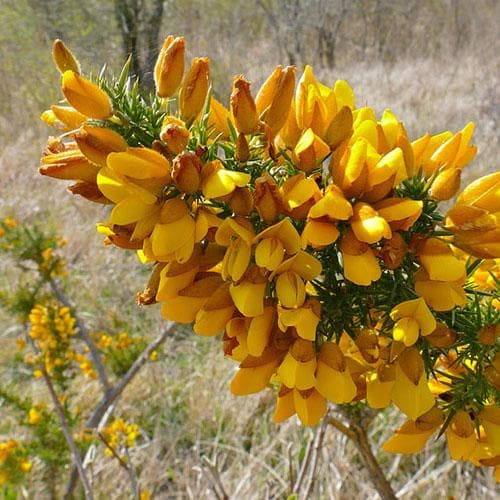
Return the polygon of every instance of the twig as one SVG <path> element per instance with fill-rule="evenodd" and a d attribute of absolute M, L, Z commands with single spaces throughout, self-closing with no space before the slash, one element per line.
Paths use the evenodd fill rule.
<path fill-rule="evenodd" d="M 116 451 L 112 445 L 107 441 L 104 435 L 100 431 L 97 434 L 99 438 L 105 445 L 109 449 L 112 454 L 118 461 L 121 467 L 125 469 L 129 477 L 133 492 L 134 492 L 134 497 L 136 500 L 140 499 L 138 486 L 136 476 L 132 466 L 131 467 L 129 456 L 127 457 L 129 461 L 125 461 Z"/>
<path fill-rule="evenodd" d="M 49 391 L 55 410 L 60 422 L 62 431 L 75 463 L 74 467 L 77 477 L 79 476 L 83 485 L 85 498 L 88 500 L 93 500 L 93 493 L 82 463 L 80 453 L 72 436 L 64 411 L 45 366 L 42 361 L 40 368 L 45 383 Z M 31 337 L 26 332 L 25 336 L 35 353 L 40 356 L 40 351 Z"/>
<path fill-rule="evenodd" d="M 289 495 L 292 495 L 294 491 L 293 492 L 294 484 L 294 478 L 295 474 L 292 457 L 292 453 L 293 443 L 289 443 L 287 447 L 288 468 L 289 480 Z"/>
<path fill-rule="evenodd" d="M 316 472 L 320 453 L 321 453 L 322 446 L 328 422 L 326 418 L 324 418 L 317 432 L 316 438 L 313 449 L 311 457 L 311 463 L 309 468 L 309 472 L 308 479 L 303 497 L 305 499 L 311 498 L 314 485 L 316 477 Z"/>
<path fill-rule="evenodd" d="M 314 434 L 308 442 L 304 456 L 297 479 L 293 487 L 293 492 L 298 492 L 302 485 L 309 463 L 312 450 L 312 443 L 314 442 L 315 436 Z"/>
<path fill-rule="evenodd" d="M 86 429 L 94 429 L 98 427 L 102 419 L 105 415 L 108 409 L 117 399 L 121 394 L 125 388 L 137 374 L 142 367 L 147 361 L 153 351 L 157 349 L 165 341 L 175 325 L 173 322 L 168 322 L 166 327 L 160 335 L 144 349 L 139 357 L 135 361 L 129 369 L 115 385 L 105 393 L 92 414 L 86 422 Z M 73 467 L 70 473 L 70 476 L 64 497 L 66 499 L 70 498 L 77 484 L 78 476 L 76 469 Z"/>
<path fill-rule="evenodd" d="M 61 303 L 72 311 L 72 314 L 75 319 L 77 328 L 81 337 L 89 349 L 94 365 L 97 371 L 99 380 L 104 392 L 110 391 L 110 386 L 100 354 L 90 336 L 89 332 L 84 323 L 76 313 L 74 308 L 69 300 L 54 279 L 50 279 L 49 282 L 51 288 L 54 294 Z"/>
<path fill-rule="evenodd" d="M 332 415 L 328 419 L 328 423 L 333 426 L 353 441 L 361 456 L 362 460 L 368 471 L 371 480 L 380 497 L 384 500 L 396 500 L 396 496 L 391 486 L 372 451 L 369 443 L 367 434 L 363 426 L 352 416 L 345 412 L 343 412 L 344 417 L 348 420 L 350 426 L 346 426 Z"/>
<path fill-rule="evenodd" d="M 213 463 L 206 456 L 202 456 L 201 460 L 210 472 L 213 479 L 213 488 L 215 492 L 217 497 L 222 500 L 229 500 L 229 496 L 225 490 L 220 477 L 220 473 L 218 469 L 218 457 L 216 454 Z M 218 492 L 216 491 L 218 488 Z M 203 465 L 202 470 L 203 472 Z"/>

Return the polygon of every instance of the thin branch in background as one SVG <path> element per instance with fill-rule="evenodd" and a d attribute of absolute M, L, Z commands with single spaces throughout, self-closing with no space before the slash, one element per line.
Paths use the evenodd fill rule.
<path fill-rule="evenodd" d="M 99 380 L 104 392 L 108 392 L 110 390 L 110 386 L 100 354 L 90 336 L 89 332 L 84 323 L 75 312 L 74 308 L 69 300 L 61 289 L 56 281 L 50 278 L 49 282 L 51 289 L 56 297 L 62 304 L 70 309 L 72 314 L 75 319 L 78 331 L 82 339 L 89 349 L 92 360 L 97 371 Z"/>
<path fill-rule="evenodd" d="M 289 495 L 293 495 L 294 481 L 295 473 L 292 456 L 293 443 L 289 443 L 287 447 L 288 472 L 289 478 Z"/>
<path fill-rule="evenodd" d="M 342 410 L 342 415 L 348 422 L 348 426 L 344 425 L 341 421 L 331 415 L 328 418 L 328 423 L 348 437 L 355 445 L 367 470 L 373 485 L 383 500 L 396 500 L 396 496 L 379 463 L 373 453 L 363 423 L 360 423 L 359 418 L 351 415 Z"/>
<path fill-rule="evenodd" d="M 311 462 L 309 467 L 309 471 L 308 480 L 306 484 L 304 496 L 306 499 L 311 497 L 314 487 L 316 476 L 317 469 L 319 458 L 321 452 L 325 434 L 328 426 L 328 421 L 324 417 L 316 434 L 316 438 L 314 444 L 311 457 Z"/>
<path fill-rule="evenodd" d="M 110 451 L 117 460 L 121 467 L 126 471 L 129 478 L 134 496 L 135 500 L 139 500 L 140 496 L 136 475 L 134 470 L 130 462 L 130 458 L 127 452 L 127 460 L 125 460 L 119 455 L 111 444 L 107 440 L 104 435 L 100 431 L 97 434 L 99 438 Z"/>
<path fill-rule="evenodd" d="M 216 454 L 213 462 L 208 459 L 205 455 L 200 458 L 203 463 L 201 468 L 202 474 L 205 468 L 209 471 L 212 478 L 212 481 L 208 476 L 208 474 L 204 474 L 207 478 L 211 484 L 214 492 L 219 500 L 229 500 L 229 496 L 226 491 L 223 485 L 218 467 L 218 455 Z"/>
<path fill-rule="evenodd" d="M 315 437 L 314 433 L 313 435 L 309 440 L 307 444 L 306 449 L 304 456 L 297 479 L 293 487 L 293 492 L 296 492 L 300 490 L 308 468 L 312 450 L 312 447 Z"/>
<path fill-rule="evenodd" d="M 157 350 L 161 344 L 165 341 L 175 326 L 174 322 L 169 322 L 161 334 L 145 348 L 129 369 L 117 382 L 112 388 L 105 393 L 86 423 L 86 428 L 90 430 L 98 428 L 102 420 L 106 417 L 108 409 L 115 403 L 125 388 L 132 380 L 146 363 L 150 357 L 153 351 Z M 78 472 L 74 466 L 70 472 L 70 476 L 63 499 L 67 499 L 71 498 L 78 481 Z"/>
<path fill-rule="evenodd" d="M 93 500 L 93 493 L 84 468 L 79 451 L 74 440 L 61 404 L 51 380 L 48 374 L 45 366 L 42 361 L 41 368 L 41 372 L 45 383 L 47 387 L 60 423 L 62 431 L 71 453 L 75 464 L 75 468 L 82 482 L 86 500 Z M 25 335 L 35 353 L 40 357 L 40 352 L 36 346 L 32 338 L 27 334 Z"/>

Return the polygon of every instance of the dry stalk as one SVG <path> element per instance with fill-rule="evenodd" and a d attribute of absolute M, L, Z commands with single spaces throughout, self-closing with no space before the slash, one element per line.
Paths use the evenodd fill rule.
<path fill-rule="evenodd" d="M 396 500 L 396 496 L 379 463 L 373 453 L 364 426 L 360 423 L 359 419 L 342 411 L 344 417 L 348 422 L 348 427 L 335 417 L 331 415 L 325 417 L 330 425 L 334 427 L 348 437 L 355 445 L 368 472 L 370 478 L 374 486 L 382 500 Z"/>

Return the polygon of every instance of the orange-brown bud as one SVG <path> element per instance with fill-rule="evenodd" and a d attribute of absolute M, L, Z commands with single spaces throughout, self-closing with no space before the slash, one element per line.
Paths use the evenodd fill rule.
<path fill-rule="evenodd" d="M 236 145 L 235 155 L 235 159 L 240 162 L 245 162 L 249 160 L 250 154 L 249 146 L 244 134 L 240 133 L 237 138 Z"/>
<path fill-rule="evenodd" d="M 74 184 L 68 187 L 68 189 L 72 194 L 81 196 L 86 199 L 93 202 L 103 204 L 110 204 L 109 200 L 104 196 L 98 188 L 97 184 L 85 181 L 81 181 Z"/>
<path fill-rule="evenodd" d="M 70 70 L 78 74 L 80 73 L 80 67 L 78 62 L 72 53 L 60 39 L 56 39 L 53 43 L 52 48 L 52 54 L 53 60 L 57 68 L 62 75 L 66 70 Z"/>
<path fill-rule="evenodd" d="M 183 152 L 175 157 L 173 161 L 172 177 L 178 188 L 185 193 L 192 194 L 198 191 L 200 186 L 202 163 L 198 156 L 191 152 Z"/>
<path fill-rule="evenodd" d="M 200 58 L 194 58 L 179 92 L 179 104 L 182 119 L 186 121 L 194 120 L 203 108 L 208 93 L 209 85 L 209 59 L 205 57 Z"/>
<path fill-rule="evenodd" d="M 283 210 L 283 201 L 278 187 L 273 178 L 270 175 L 266 174 L 256 179 L 255 183 L 254 200 L 255 206 L 262 219 L 268 223 L 274 222 Z"/>
<path fill-rule="evenodd" d="M 181 82 L 184 71 L 184 65 L 185 43 L 183 37 L 178 37 L 169 36 L 165 40 L 161 49 L 154 68 L 154 77 L 157 94 L 161 97 L 169 97 L 175 93 Z"/>
<path fill-rule="evenodd" d="M 125 151 L 128 145 L 124 138 L 116 132 L 108 128 L 84 126 L 73 136 L 80 150 L 88 160 L 100 166 L 106 166 L 106 160 L 109 153 Z"/>
<path fill-rule="evenodd" d="M 381 248 L 380 255 L 384 262 L 386 268 L 393 270 L 400 267 L 405 256 L 407 252 L 407 246 L 404 240 L 400 234 L 396 232 L 392 234 L 392 238 L 383 240 L 382 250 Z"/>
<path fill-rule="evenodd" d="M 181 153 L 187 146 L 189 138 L 189 132 L 183 121 L 173 116 L 166 116 L 163 122 L 160 134 L 161 140 L 165 142 L 170 152 L 175 155 Z"/>
<path fill-rule="evenodd" d="M 454 197 L 460 188 L 461 180 L 461 170 L 457 168 L 450 168 L 440 172 L 436 177 L 433 182 L 429 192 L 432 197 L 437 200 L 442 201 L 448 200 Z"/>
<path fill-rule="evenodd" d="M 99 167 L 93 164 L 82 154 L 75 149 L 47 155 L 41 158 L 41 164 L 39 170 L 40 174 L 55 178 L 67 180 L 76 180 L 83 181 L 95 184 Z"/>
<path fill-rule="evenodd" d="M 252 134 L 258 130 L 259 120 L 255 103 L 250 91 L 250 82 L 240 75 L 235 77 L 233 83 L 233 88 L 230 100 L 231 111 L 234 117 L 236 129 L 243 134 Z"/>
<path fill-rule="evenodd" d="M 457 334 L 453 331 L 448 328 L 445 324 L 441 323 L 437 323 L 434 331 L 430 334 L 425 336 L 425 338 L 433 347 L 444 348 L 449 347 L 455 343 L 457 338 Z"/>
<path fill-rule="evenodd" d="M 490 324 L 492 325 L 487 325 L 482 328 L 479 332 L 478 339 L 481 344 L 491 346 L 495 346 L 496 342 L 500 335 L 500 325 Z"/>
<path fill-rule="evenodd" d="M 237 187 L 232 193 L 230 198 L 227 203 L 234 214 L 242 216 L 247 216 L 253 211 L 254 207 L 254 202 L 252 194 L 248 188 L 244 187 Z"/>

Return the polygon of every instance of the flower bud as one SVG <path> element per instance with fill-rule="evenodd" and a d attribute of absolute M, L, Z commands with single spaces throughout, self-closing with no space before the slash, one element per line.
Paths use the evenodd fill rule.
<path fill-rule="evenodd" d="M 230 199 L 226 202 L 234 214 L 242 216 L 247 216 L 253 211 L 254 207 L 254 202 L 252 194 L 248 188 L 244 187 L 238 187 L 232 192 Z"/>
<path fill-rule="evenodd" d="M 240 133 L 237 138 L 236 145 L 235 155 L 235 159 L 240 162 L 247 162 L 250 156 L 249 146 L 244 134 Z"/>
<path fill-rule="evenodd" d="M 68 102 L 79 112 L 88 117 L 104 120 L 112 116 L 112 109 L 111 102 L 106 92 L 102 90 L 99 86 L 91 82 L 73 71 L 69 70 L 64 72 L 62 79 L 62 91 Z"/>
<path fill-rule="evenodd" d="M 51 110 L 55 118 L 61 122 L 66 126 L 68 130 L 73 130 L 77 128 L 86 120 L 86 116 L 71 107 L 65 106 L 52 105 Z"/>
<path fill-rule="evenodd" d="M 121 152 L 126 150 L 128 145 L 124 138 L 116 132 L 108 128 L 96 127 L 88 127 L 84 126 L 74 136 L 79 149 L 90 161 L 100 166 L 106 166 L 107 156 L 113 152 Z"/>
<path fill-rule="evenodd" d="M 56 39 L 53 43 L 52 48 L 52 54 L 53 60 L 57 68 L 62 75 L 66 71 L 70 70 L 78 74 L 80 73 L 80 67 L 78 62 L 72 53 L 60 39 Z"/>
<path fill-rule="evenodd" d="M 400 267 L 407 252 L 407 246 L 405 242 L 400 233 L 393 233 L 392 238 L 383 240 L 382 250 L 381 248 L 380 255 L 384 262 L 386 268 L 394 270 Z"/>
<path fill-rule="evenodd" d="M 154 79 L 158 96 L 163 97 L 169 97 L 174 94 L 181 82 L 184 71 L 184 63 L 185 43 L 183 37 L 178 37 L 174 39 L 173 36 L 168 36 L 165 40 L 161 49 L 154 68 Z"/>
<path fill-rule="evenodd" d="M 194 120 L 203 108 L 208 93 L 209 85 L 209 60 L 205 57 L 193 59 L 191 66 L 187 73 L 183 83 L 179 91 L 179 104 L 182 119 L 186 121 Z"/>
<path fill-rule="evenodd" d="M 255 184 L 254 198 L 255 206 L 261 217 L 265 222 L 270 223 L 274 222 L 282 211 L 283 203 L 278 187 L 274 180 L 271 176 L 267 174 L 256 179 Z"/>
<path fill-rule="evenodd" d="M 479 332 L 478 339 L 481 344 L 485 345 L 492 346 L 496 345 L 497 340 L 500 335 L 500 325 L 491 324 L 483 327 Z"/>
<path fill-rule="evenodd" d="M 165 142 L 170 152 L 176 155 L 182 152 L 187 146 L 189 138 L 189 132 L 182 120 L 180 120 L 173 116 L 166 116 L 163 122 L 160 134 L 161 140 Z"/>
<path fill-rule="evenodd" d="M 193 194 L 199 190 L 201 179 L 201 172 L 202 164 L 200 159 L 194 153 L 188 152 L 183 152 L 177 156 L 173 161 L 172 177 L 178 188 L 184 193 Z"/>
<path fill-rule="evenodd" d="M 233 82 L 233 89 L 230 98 L 230 103 L 231 109 L 235 122 L 236 129 L 243 134 L 250 134 L 254 133 L 258 130 L 259 120 L 255 103 L 250 91 L 250 82 L 240 75 L 241 76 L 236 76 Z"/>
<path fill-rule="evenodd" d="M 442 201 L 448 200 L 454 197 L 460 188 L 461 178 L 461 170 L 457 168 L 450 168 L 440 172 L 436 177 L 433 182 L 429 192 L 432 197 L 437 200 Z"/>
<path fill-rule="evenodd" d="M 457 334 L 452 330 L 448 328 L 445 324 L 438 322 L 434 331 L 429 334 L 424 338 L 434 347 L 441 348 L 445 348 L 449 347 L 455 343 L 457 338 Z"/>

